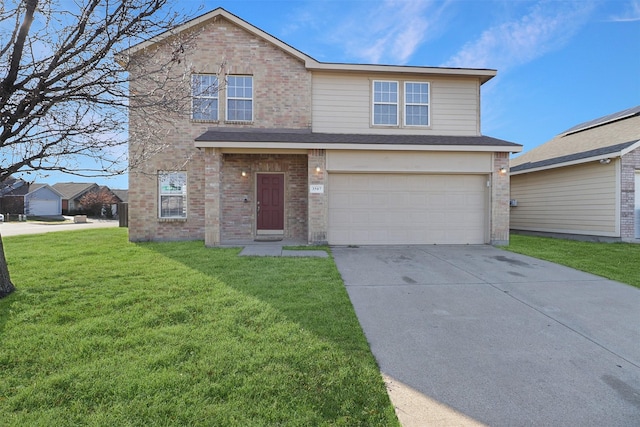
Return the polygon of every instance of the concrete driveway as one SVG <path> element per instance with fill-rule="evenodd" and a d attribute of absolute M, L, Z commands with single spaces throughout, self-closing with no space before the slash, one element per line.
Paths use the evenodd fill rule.
<path fill-rule="evenodd" d="M 95 219 L 90 218 L 86 223 L 76 223 L 69 221 L 62 223 L 30 222 L 4 222 L 0 223 L 0 235 L 4 237 L 17 235 L 45 233 L 59 231 L 66 231 L 93 228 L 98 228 L 119 227 L 119 220 Z"/>
<path fill-rule="evenodd" d="M 390 394 L 404 425 L 455 425 L 482 424 L 500 426 L 640 426 L 640 290 L 632 287 L 551 263 L 485 246 L 393 246 L 387 247 L 332 248 L 333 255 L 361 324 L 382 372 L 388 379 Z M 395 401 L 393 393 L 396 381 L 414 394 Z"/>

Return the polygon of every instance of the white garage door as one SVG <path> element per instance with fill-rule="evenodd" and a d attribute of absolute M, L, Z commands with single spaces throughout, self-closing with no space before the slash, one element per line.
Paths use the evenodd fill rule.
<path fill-rule="evenodd" d="M 434 175 L 412 174 L 342 174 L 334 173 L 329 175 L 329 221 L 328 240 L 330 244 L 481 244 L 487 241 L 486 177 L 481 175 Z"/>
<path fill-rule="evenodd" d="M 32 215 L 41 215 L 45 216 L 50 215 L 60 215 L 60 211 L 56 200 L 36 199 L 31 199 L 29 202 L 27 214 Z"/>

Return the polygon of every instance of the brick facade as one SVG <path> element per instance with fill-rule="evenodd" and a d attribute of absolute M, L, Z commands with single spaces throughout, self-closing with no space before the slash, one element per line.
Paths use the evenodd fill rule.
<path fill-rule="evenodd" d="M 509 220 L 510 214 L 509 199 L 510 195 L 509 162 L 509 153 L 494 153 L 493 169 L 491 191 L 491 214 L 490 237 L 490 243 L 496 245 L 506 245 L 509 241 Z M 507 172 L 504 173 L 500 172 L 503 167 Z"/>
<path fill-rule="evenodd" d="M 326 171 L 326 154 L 325 150 L 309 150 L 308 157 L 308 167 L 309 185 L 323 185 L 323 192 L 319 193 L 309 193 L 309 217 L 308 222 L 309 226 L 308 241 L 315 244 L 323 244 L 327 243 L 328 229 L 328 175 Z"/>
<path fill-rule="evenodd" d="M 636 190 L 635 185 L 635 175 L 640 169 L 640 147 L 623 156 L 621 162 L 621 169 L 620 220 L 620 227 L 621 239 L 625 241 L 631 241 L 636 240 L 636 221 L 640 220 L 635 211 Z"/>
<path fill-rule="evenodd" d="M 245 240 L 252 239 L 256 236 L 256 215 L 257 211 L 256 198 L 256 175 L 260 173 L 284 173 L 285 190 L 284 237 L 299 240 L 306 242 L 307 236 L 307 156 L 303 155 L 257 154 L 224 154 L 222 166 L 220 206 L 221 210 L 221 241 Z M 246 172 L 246 177 L 241 173 Z"/>
<path fill-rule="evenodd" d="M 132 159 L 143 149 L 156 152 L 142 162 L 131 166 L 129 177 L 129 237 L 131 241 L 205 239 L 208 245 L 218 244 L 221 238 L 245 236 L 239 229 L 233 230 L 227 221 L 228 230 L 220 229 L 212 216 L 217 216 L 217 208 L 222 201 L 217 201 L 211 192 L 216 183 L 214 164 L 220 155 L 195 148 L 193 140 L 212 126 L 266 128 L 309 128 L 311 123 L 311 75 L 302 62 L 264 40 L 247 32 L 219 16 L 191 30 L 195 35 L 185 52 L 184 62 L 189 69 L 174 67 L 174 82 L 184 84 L 175 91 L 185 93 L 187 101 L 190 90 L 190 73 L 218 73 L 221 63 L 225 64 L 223 72 L 229 74 L 252 75 L 254 80 L 254 120 L 251 124 L 225 122 L 225 94 L 223 89 L 219 95 L 219 120 L 215 122 L 195 122 L 191 120 L 188 102 L 181 107 L 171 112 L 159 108 L 155 115 L 143 115 L 134 109 L 130 116 L 130 151 Z M 187 171 L 188 182 L 187 195 L 187 218 L 183 220 L 159 220 L 158 205 L 158 171 Z M 287 229 L 296 236 L 307 236 L 306 223 L 301 225 L 299 216 L 303 209 L 298 199 L 295 213 L 287 219 Z M 129 87 L 132 93 L 150 92 L 150 82 L 133 79 Z M 159 48 L 166 58 L 170 56 L 173 48 L 171 44 L 161 44 Z M 297 168 L 292 183 L 297 186 L 301 182 Z M 247 213 L 242 221 L 245 226 L 251 219 Z M 143 137 L 151 132 L 159 137 Z M 163 55 L 158 55 L 156 60 L 161 62 Z M 141 65 L 137 72 L 145 69 Z M 306 204 L 303 212 L 306 218 Z"/>

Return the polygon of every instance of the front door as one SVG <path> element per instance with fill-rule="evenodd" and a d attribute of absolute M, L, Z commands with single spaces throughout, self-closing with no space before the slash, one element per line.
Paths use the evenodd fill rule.
<path fill-rule="evenodd" d="M 257 174 L 257 230 L 258 234 L 283 234 L 284 230 L 284 174 Z"/>

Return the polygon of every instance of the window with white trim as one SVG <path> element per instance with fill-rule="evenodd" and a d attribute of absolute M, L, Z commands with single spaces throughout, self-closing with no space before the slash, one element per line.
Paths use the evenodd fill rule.
<path fill-rule="evenodd" d="M 236 121 L 249 122 L 253 121 L 253 76 L 227 76 L 226 93 L 227 98 L 226 121 Z"/>
<path fill-rule="evenodd" d="M 187 173 L 179 171 L 177 172 L 159 172 L 158 176 L 159 198 L 159 218 L 187 218 Z"/>
<path fill-rule="evenodd" d="M 207 74 L 192 74 L 192 119 L 200 121 L 218 121 L 218 99 L 219 87 L 217 75 Z"/>
<path fill-rule="evenodd" d="M 373 81 L 373 125 L 377 125 L 398 126 L 398 81 Z"/>
<path fill-rule="evenodd" d="M 407 126 L 429 126 L 429 83 L 421 82 L 405 82 L 404 86 L 405 90 L 404 123 Z"/>

